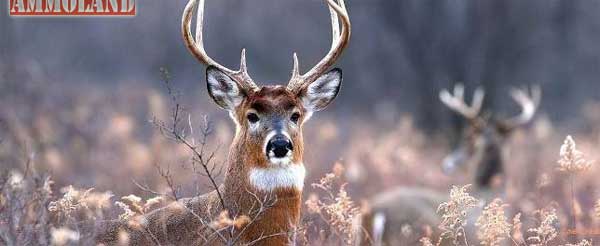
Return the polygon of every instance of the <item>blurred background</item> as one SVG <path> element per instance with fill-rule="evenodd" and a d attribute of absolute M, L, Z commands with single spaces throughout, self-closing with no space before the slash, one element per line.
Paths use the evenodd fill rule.
<path fill-rule="evenodd" d="M 580 0 L 496 0 L 492 1 L 382 0 L 347 0 L 353 30 L 350 45 L 336 65 L 344 70 L 344 80 L 341 92 L 334 103 L 305 126 L 306 157 L 310 174 L 307 183 L 314 182 L 338 160 L 346 167 L 350 192 L 356 200 L 368 199 L 370 193 L 398 185 L 423 186 L 445 191 L 457 179 L 441 174 L 440 164 L 444 156 L 459 143 L 463 120 L 438 101 L 438 92 L 459 82 L 466 84 L 467 98 L 478 85 L 485 89 L 484 111 L 502 118 L 519 114 L 519 107 L 509 96 L 509 88 L 540 84 L 543 92 L 542 102 L 534 121 L 521 129 L 507 141 L 511 150 L 507 171 L 514 199 L 536 194 L 531 204 L 542 204 L 554 200 L 561 201 L 561 189 L 547 189 L 548 198 L 540 198 L 533 185 L 541 178 L 559 176 L 553 173 L 560 145 L 567 134 L 573 134 L 581 149 L 592 158 L 597 157 L 600 135 L 600 2 Z M 10 18 L 5 11 L 0 11 L 0 135 L 4 145 L 0 150 L 0 163 L 9 168 L 18 166 L 25 157 L 34 153 L 36 162 L 51 173 L 59 187 L 69 184 L 126 194 L 139 191 L 130 179 L 142 180 L 155 187 L 163 185 L 157 177 L 154 165 L 170 165 L 174 170 L 190 156 L 185 150 L 161 136 L 149 121 L 154 117 L 169 120 L 171 104 L 159 71 L 164 67 L 170 71 L 172 85 L 180 94 L 181 102 L 193 117 L 194 124 L 200 124 L 203 115 L 208 115 L 213 125 L 212 140 L 222 161 L 232 137 L 233 126 L 226 114 L 215 106 L 207 95 L 203 67 L 187 52 L 180 35 L 181 14 L 186 0 L 168 1 L 137 1 L 138 15 L 133 18 Z M 209 55 L 228 67 L 238 68 L 241 48 L 246 48 L 249 71 L 254 80 L 266 84 L 286 84 L 291 72 L 293 52 L 298 52 L 302 72 L 307 70 L 326 53 L 331 42 L 329 12 L 321 0 L 208 0 L 206 4 L 205 44 Z M 583 211 L 590 209 L 597 194 L 593 170 L 578 183 Z M 180 169 L 179 177 L 185 194 L 186 174 Z M 532 210 L 536 205 L 526 204 L 519 209 Z M 7 10 L 7 1 L 0 1 L 0 9 Z"/>
<path fill-rule="evenodd" d="M 598 99 L 600 85 L 597 81 L 600 50 L 597 44 L 600 38 L 599 3 L 592 1 L 535 0 L 531 1 L 466 1 L 440 2 L 432 0 L 416 1 L 355 0 L 348 2 L 354 33 L 350 47 L 337 65 L 345 70 L 344 92 L 331 110 L 342 116 L 356 110 L 384 118 L 408 112 L 413 114 L 421 126 L 434 129 L 444 125 L 449 113 L 437 103 L 437 90 L 459 81 L 472 85 L 482 85 L 489 91 L 486 103 L 491 107 L 504 108 L 506 99 L 503 93 L 510 86 L 535 83 L 543 85 L 546 99 L 543 107 L 553 120 L 563 121 L 575 115 L 572 109 L 588 99 Z M 164 66 L 171 70 L 179 87 L 198 94 L 193 96 L 204 97 L 203 68 L 187 52 L 180 37 L 180 15 L 186 1 L 151 1 L 139 2 L 138 15 L 134 18 L 8 18 L 6 11 L 2 13 L 0 46 L 4 80 L 43 80 L 55 86 L 88 85 L 108 90 L 117 86 L 136 84 L 155 87 L 158 68 Z M 250 71 L 255 80 L 270 83 L 287 82 L 291 68 L 291 56 L 294 51 L 299 53 L 302 69 L 310 68 L 327 51 L 330 38 L 328 12 L 321 0 L 296 1 L 260 0 L 255 1 L 224 0 L 206 2 L 206 43 L 209 53 L 230 67 L 237 67 L 241 48 L 247 48 Z M 7 3 L 1 3 L 4 10 Z"/>

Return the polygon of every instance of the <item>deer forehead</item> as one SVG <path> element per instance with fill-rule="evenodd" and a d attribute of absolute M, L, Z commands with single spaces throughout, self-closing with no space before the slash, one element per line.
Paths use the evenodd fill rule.
<path fill-rule="evenodd" d="M 264 86 L 258 91 L 248 96 L 246 108 L 252 108 L 260 113 L 273 112 L 286 112 L 301 107 L 300 99 L 295 95 L 289 91 L 285 87 L 279 86 Z"/>

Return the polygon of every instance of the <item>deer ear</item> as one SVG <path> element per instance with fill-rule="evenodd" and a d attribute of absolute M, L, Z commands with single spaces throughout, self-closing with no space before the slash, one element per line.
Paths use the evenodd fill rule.
<path fill-rule="evenodd" d="M 215 102 L 217 104 L 222 108 L 228 110 L 233 110 L 240 105 L 243 100 L 246 96 L 237 82 L 229 76 L 217 68 L 213 66 L 209 66 L 206 71 L 207 85 L 208 92 L 209 94 Z"/>
<path fill-rule="evenodd" d="M 301 99 L 304 107 L 307 111 L 312 112 L 323 110 L 325 108 L 330 104 L 337 95 L 340 89 L 342 80 L 342 70 L 338 68 L 335 68 L 330 71 L 322 75 L 305 89 L 301 93 Z"/>

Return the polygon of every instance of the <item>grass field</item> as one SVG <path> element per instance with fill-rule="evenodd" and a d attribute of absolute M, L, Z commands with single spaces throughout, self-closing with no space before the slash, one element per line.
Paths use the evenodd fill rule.
<path fill-rule="evenodd" d="M 146 213 L 177 198 L 201 194 L 212 189 L 207 179 L 197 171 L 190 171 L 190 161 L 193 155 L 187 147 L 167 137 L 155 126 L 157 121 L 169 122 L 173 109 L 172 100 L 163 89 L 136 86 L 101 89 L 78 86 L 73 89 L 62 90 L 38 84 L 15 84 L 5 85 L 9 88 L 0 100 L 0 245 L 35 245 L 40 244 L 71 245 L 90 244 L 91 236 L 83 231 L 90 221 L 131 217 Z M 578 116 L 571 121 L 556 124 L 540 112 L 530 125 L 516 131 L 506 144 L 504 159 L 506 171 L 502 197 L 487 204 L 478 223 L 476 235 L 466 235 L 470 245 L 589 245 L 599 240 L 600 217 L 599 170 L 593 160 L 600 160 L 600 102 L 590 102 L 574 109 Z M 470 182 L 460 175 L 446 176 L 441 170 L 440 163 L 452 148 L 448 134 L 426 132 L 414 124 L 409 114 L 392 121 L 368 118 L 355 115 L 342 118 L 331 117 L 325 112 L 315 117 L 305 128 L 307 183 L 304 194 L 303 220 L 297 239 L 301 244 L 320 245 L 324 243 L 351 244 L 353 236 L 352 222 L 373 195 L 394 187 L 424 187 L 447 194 L 453 186 L 462 187 Z M 203 92 L 180 94 L 188 138 L 200 142 L 206 132 L 206 151 L 214 154 L 215 174 L 219 172 L 234 133 L 233 125 L 224 114 L 202 99 L 194 99 Z M 581 157 L 570 143 L 560 150 L 568 134 L 572 136 Z M 423 245 L 437 244 L 438 238 L 431 238 L 431 242 L 423 239 Z M 443 230 L 437 225 L 431 225 L 432 230 Z"/>

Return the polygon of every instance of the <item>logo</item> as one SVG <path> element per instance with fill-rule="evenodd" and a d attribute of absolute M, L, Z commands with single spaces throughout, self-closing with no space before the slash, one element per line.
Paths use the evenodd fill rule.
<path fill-rule="evenodd" d="M 9 0 L 9 15 L 12 16 L 136 16 L 136 0 Z"/>

